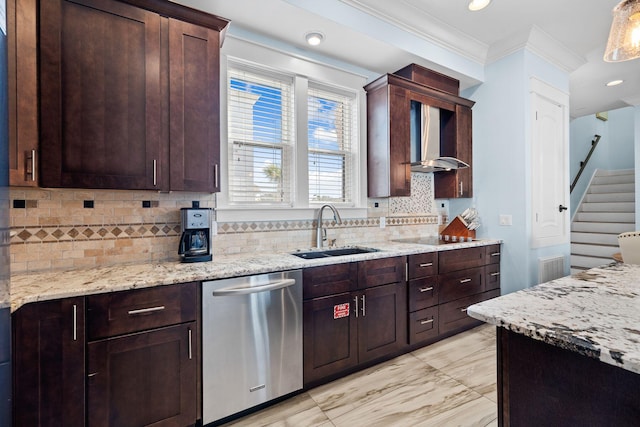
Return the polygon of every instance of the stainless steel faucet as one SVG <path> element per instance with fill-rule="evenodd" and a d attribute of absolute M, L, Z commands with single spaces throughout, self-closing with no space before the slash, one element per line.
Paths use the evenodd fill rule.
<path fill-rule="evenodd" d="M 334 206 L 329 204 L 324 204 L 319 210 L 317 219 L 316 234 L 316 246 L 319 248 L 323 247 L 323 241 L 327 240 L 326 229 L 322 225 L 322 216 L 324 208 L 328 207 L 333 211 L 334 219 L 338 225 L 342 223 L 340 215 L 337 210 Z"/>

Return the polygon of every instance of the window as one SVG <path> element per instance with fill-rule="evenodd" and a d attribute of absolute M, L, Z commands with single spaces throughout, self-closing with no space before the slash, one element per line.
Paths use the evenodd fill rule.
<path fill-rule="evenodd" d="M 308 161 L 309 183 L 309 202 L 349 203 L 353 201 L 352 196 L 352 179 L 353 159 L 352 150 L 353 128 L 352 123 L 354 116 L 353 111 L 355 107 L 355 96 L 339 94 L 334 90 L 316 87 L 310 83 L 308 93 Z"/>
<path fill-rule="evenodd" d="M 293 134 L 292 130 L 293 116 L 292 102 L 293 80 L 284 76 L 274 76 L 264 75 L 245 69 L 229 69 L 228 104 L 229 160 L 229 202 L 234 203 L 250 203 L 283 205 L 292 204 L 291 172 L 290 164 L 293 153 Z"/>
<path fill-rule="evenodd" d="M 300 76 L 289 75 L 236 60 L 227 59 L 227 78 L 228 186 L 224 207 L 253 208 L 283 208 L 308 209 L 323 203 L 339 204 L 343 207 L 359 207 L 357 151 L 359 147 L 358 122 L 358 92 Z"/>

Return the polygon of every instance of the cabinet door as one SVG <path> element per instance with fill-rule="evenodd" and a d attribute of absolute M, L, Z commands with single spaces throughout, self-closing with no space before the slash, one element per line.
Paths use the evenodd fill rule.
<path fill-rule="evenodd" d="M 14 401 L 13 418 L 14 426 L 83 426 L 85 419 L 85 352 L 84 299 L 80 297 L 37 303 L 27 304 L 14 313 L 13 324 L 14 331 L 13 366 L 14 383 L 13 396 Z"/>
<path fill-rule="evenodd" d="M 435 198 L 468 198 L 473 196 L 472 177 L 472 112 L 471 108 L 467 106 L 456 104 L 454 114 L 441 114 L 442 125 L 442 132 L 441 136 L 444 142 L 441 145 L 441 155 L 455 157 L 467 163 L 470 167 L 447 172 L 439 172 L 434 174 L 434 186 Z"/>
<path fill-rule="evenodd" d="M 170 190 L 213 192 L 220 191 L 220 138 L 219 51 L 220 37 L 219 32 L 169 18 L 169 66 L 170 174 Z"/>
<path fill-rule="evenodd" d="M 42 187 L 56 187 L 143 189 L 161 189 L 163 184 L 161 151 L 160 18 L 157 14 L 122 3 L 108 0 L 50 0 L 40 2 L 40 84 L 41 98 L 40 111 L 41 123 L 40 170 Z"/>
<path fill-rule="evenodd" d="M 349 293 L 344 293 L 334 296 L 309 300 L 304 302 L 303 324 L 303 355 L 304 363 L 303 374 L 305 387 L 312 383 L 339 373 L 357 365 L 358 361 L 356 316 L 355 318 L 356 307 L 354 302 L 355 294 Z"/>
<path fill-rule="evenodd" d="M 36 17 L 37 11 L 36 0 L 7 0 L 7 11 L 8 86 L 9 120 L 9 157 L 10 185 L 19 186 L 37 186 L 38 113 L 37 109 L 38 105 L 37 93 L 38 89 L 37 72 L 37 30 Z"/>
<path fill-rule="evenodd" d="M 398 352 L 408 345 L 407 336 L 407 322 L 406 283 L 391 284 L 368 289 L 358 294 L 359 298 L 358 333 L 358 354 L 360 363 L 390 355 Z"/>
<path fill-rule="evenodd" d="M 195 322 L 88 343 L 88 425 L 93 426 L 133 427 L 150 425 L 183 426 L 194 425 L 197 418 L 196 406 L 197 402 L 197 370 Z"/>

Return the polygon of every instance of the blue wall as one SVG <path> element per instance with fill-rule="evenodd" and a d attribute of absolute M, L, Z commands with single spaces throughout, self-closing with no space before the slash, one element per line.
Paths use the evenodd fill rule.
<path fill-rule="evenodd" d="M 572 119 L 570 127 L 571 134 L 570 143 L 570 171 L 571 183 L 576 176 L 580 167 L 580 162 L 584 161 L 591 147 L 591 142 L 596 134 L 601 136 L 600 140 L 571 195 L 571 215 L 573 216 L 586 189 L 596 169 L 610 170 L 633 169 L 635 161 L 634 156 L 634 115 L 635 111 L 634 106 L 608 111 L 608 121 L 603 121 L 598 119 L 593 115 Z"/>
<path fill-rule="evenodd" d="M 473 109 L 473 155 L 474 199 L 450 200 L 450 215 L 456 215 L 469 206 L 476 205 L 483 223 L 477 236 L 503 239 L 501 269 L 501 287 L 504 294 L 529 287 L 538 283 L 537 263 L 539 257 L 562 255 L 567 259 L 567 274 L 568 268 L 569 244 L 535 249 L 531 247 L 531 180 L 530 165 L 531 159 L 530 88 L 530 78 L 535 77 L 565 93 L 569 91 L 569 75 L 528 50 L 524 49 L 486 66 L 484 83 L 466 91 L 461 95 L 477 102 Z M 513 226 L 499 226 L 499 214 L 512 215 Z"/>

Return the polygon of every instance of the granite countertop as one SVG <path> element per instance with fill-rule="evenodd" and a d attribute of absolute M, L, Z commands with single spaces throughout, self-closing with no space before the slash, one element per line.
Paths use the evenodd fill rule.
<path fill-rule="evenodd" d="M 575 352 L 636 373 L 640 373 L 640 265 L 614 264 L 592 269 L 470 306 L 467 312 L 472 317 L 546 343 Z"/>
<path fill-rule="evenodd" d="M 15 275 L 11 277 L 11 310 L 14 311 L 23 305 L 32 302 L 164 285 L 241 276 L 309 267 L 421 253 L 495 244 L 500 244 L 502 240 L 492 240 L 488 239 L 462 243 L 451 243 L 446 245 L 436 246 L 384 241 L 360 246 L 375 248 L 377 252 L 336 257 L 305 260 L 295 256 L 291 252 L 242 254 L 230 256 L 214 256 L 213 261 L 197 263 L 168 262 L 104 267 L 81 270 Z"/>

